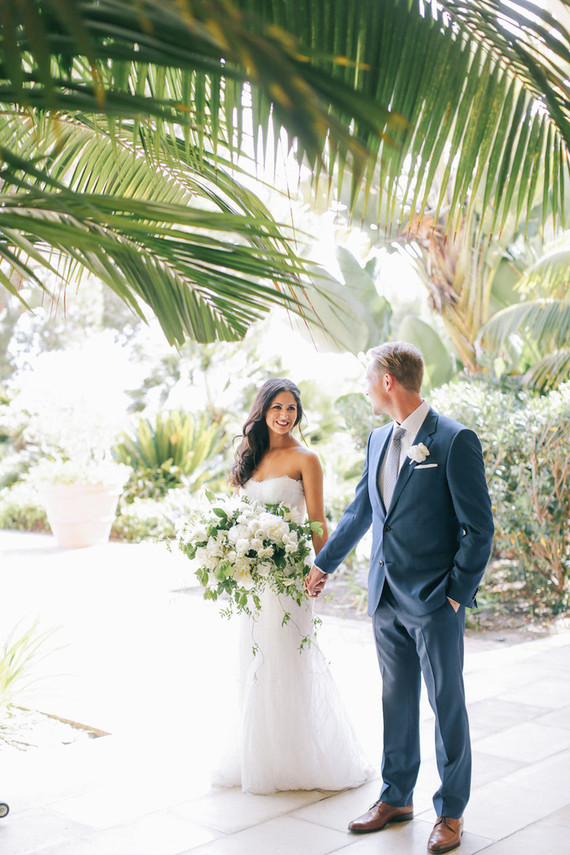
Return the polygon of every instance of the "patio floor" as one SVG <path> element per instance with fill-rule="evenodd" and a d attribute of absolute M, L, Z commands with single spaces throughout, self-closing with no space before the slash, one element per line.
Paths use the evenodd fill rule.
<path fill-rule="evenodd" d="M 422 768 L 415 795 L 415 819 L 372 835 L 354 836 L 346 831 L 347 822 L 377 799 L 379 780 L 338 794 L 316 791 L 253 796 L 234 790 L 212 790 L 209 780 L 226 724 L 227 680 L 231 678 L 235 626 L 219 618 L 213 605 L 202 600 L 199 590 L 181 591 L 190 580 L 186 561 L 157 545 L 110 544 L 90 549 L 61 550 L 50 536 L 0 531 L 0 623 L 4 633 L 20 621 L 22 630 L 37 617 L 43 630 L 58 627 L 52 643 L 60 647 L 35 669 L 40 681 L 23 705 L 109 733 L 103 737 L 22 750 L 4 747 L 0 751 L 0 797 L 10 804 L 11 814 L 0 822 L 1 855 L 267 855 L 389 855 L 424 853 L 434 818 L 430 797 L 436 786 L 432 715 L 425 701 L 422 714 Z M 570 842 L 570 632 L 562 632 L 512 645 L 498 639 L 468 637 L 465 672 L 474 750 L 473 794 L 467 810 L 461 853 L 568 855 Z M 379 678 L 369 622 L 325 615 L 320 640 L 367 754 L 376 762 L 380 754 Z"/>

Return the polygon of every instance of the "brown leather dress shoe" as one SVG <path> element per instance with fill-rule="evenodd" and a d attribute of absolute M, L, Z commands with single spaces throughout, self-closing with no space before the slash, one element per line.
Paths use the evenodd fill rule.
<path fill-rule="evenodd" d="M 412 819 L 413 815 L 413 804 L 401 807 L 392 806 L 381 801 L 378 801 L 372 805 L 366 813 L 349 823 L 348 830 L 354 833 L 367 833 L 381 830 L 386 827 L 389 823 L 402 822 Z"/>
<path fill-rule="evenodd" d="M 438 817 L 431 834 L 428 843 L 428 851 L 440 855 L 456 848 L 460 845 L 463 828 L 463 818 L 458 819 L 442 816 L 444 817 Z"/>

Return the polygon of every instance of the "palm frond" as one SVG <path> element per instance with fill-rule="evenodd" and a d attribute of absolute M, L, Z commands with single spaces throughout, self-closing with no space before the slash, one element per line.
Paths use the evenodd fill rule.
<path fill-rule="evenodd" d="M 16 172 L 10 176 L 13 183 L 18 183 L 20 192 L 0 194 L 0 256 L 10 264 L 18 263 L 21 274 L 34 278 L 34 271 L 23 259 L 27 256 L 40 260 L 40 251 L 47 248 L 66 255 L 103 280 L 142 317 L 145 303 L 156 313 L 170 342 L 182 342 L 187 335 L 199 341 L 232 340 L 242 337 L 250 324 L 261 317 L 274 303 L 299 309 L 292 290 L 303 288 L 301 282 L 307 271 L 288 250 L 279 247 L 281 239 L 279 228 L 270 218 L 198 209 L 183 205 L 102 194 L 73 193 L 38 169 L 33 169 L 29 184 L 17 158 L 3 150 L 4 160 L 10 159 Z M 33 185 L 38 179 L 54 188 L 35 191 Z"/>
<path fill-rule="evenodd" d="M 517 284 L 517 290 L 524 294 L 539 293 L 547 293 L 553 297 L 563 298 L 568 291 L 570 264 L 570 248 L 558 247 L 546 252 L 530 267 L 526 271 Z"/>
<path fill-rule="evenodd" d="M 552 390 L 557 388 L 563 382 L 570 379 L 570 347 L 558 349 L 544 356 L 526 372 L 523 379 L 525 383 L 533 388 L 542 394 L 545 394 Z"/>
<path fill-rule="evenodd" d="M 0 127 L 0 150 L 6 166 L 2 173 L 4 192 L 0 197 L 0 256 L 37 284 L 39 280 L 25 260 L 26 254 L 37 263 L 47 265 L 40 252 L 50 248 L 101 278 L 142 317 L 145 303 L 153 309 L 171 342 L 190 336 L 199 341 L 241 338 L 249 326 L 277 303 L 310 315 L 310 306 L 298 306 L 292 292 L 308 286 L 304 267 L 294 254 L 264 204 L 218 164 L 173 137 L 162 161 L 145 151 L 145 134 L 114 136 L 84 117 L 60 117 L 57 124 L 19 114 L 7 117 Z M 183 153 L 171 150 L 184 145 Z"/>
<path fill-rule="evenodd" d="M 434 223 L 443 205 L 448 205 L 447 236 L 456 234 L 478 193 L 493 207 L 492 231 L 501 231 L 512 212 L 527 219 L 538 201 L 562 223 L 569 168 L 570 112 L 567 83 L 570 70 L 570 38 L 565 26 L 531 0 L 360 0 L 15 0 L 0 3 L 0 102 L 8 125 L 17 111 L 29 114 L 54 139 L 59 130 L 71 145 L 28 140 L 27 147 L 4 144 L 5 177 L 12 185 L 2 197 L 0 248 L 7 263 L 25 265 L 22 259 L 50 246 L 102 276 L 140 312 L 145 302 L 158 312 L 171 342 L 185 335 L 235 337 L 275 299 L 290 304 L 304 270 L 261 205 L 233 187 L 226 161 L 235 164 L 244 151 L 254 156 L 285 131 L 299 158 L 307 156 L 316 180 L 321 175 L 338 187 L 349 184 L 352 208 L 360 196 L 367 207 L 378 197 L 377 223 L 388 227 L 429 208 Z M 105 138 L 102 147 L 90 142 L 88 156 L 68 128 L 73 122 Z M 184 198 L 203 200 L 200 218 L 181 212 Z M 433 175 L 442 164 L 444 176 L 438 198 L 431 199 Z M 166 174 L 160 189 L 150 173 L 148 163 Z M 151 187 L 154 194 L 144 213 L 142 200 Z M 99 170 L 88 168 L 89 155 Z"/>
<path fill-rule="evenodd" d="M 481 328 L 480 339 L 491 347 L 499 349 L 505 345 L 511 336 L 516 335 L 522 339 L 540 343 L 542 348 L 552 347 L 557 348 L 566 346 L 570 340 L 570 304 L 567 300 L 537 299 L 510 306 L 498 312 Z"/>
<path fill-rule="evenodd" d="M 427 201 L 433 164 L 444 158 L 448 165 L 453 210 L 457 214 L 478 185 L 496 205 L 496 228 L 501 228 L 512 203 L 529 212 L 536 199 L 538 174 L 544 168 L 553 212 L 562 213 L 570 140 L 570 109 L 566 83 L 570 66 L 570 40 L 565 27 L 539 6 L 527 0 L 515 0 L 507 6 L 497 0 L 423 2 L 406 0 L 268 0 L 85 0 L 79 5 L 70 0 L 35 0 L 24 5 L 34 12 L 25 18 L 17 0 L 4 0 L 4 65 L 0 70 L 0 100 L 40 108 L 109 114 L 119 129 L 124 118 L 178 125 L 187 139 L 202 147 L 205 135 L 235 153 L 243 149 L 243 98 L 252 98 L 254 148 L 260 136 L 285 128 L 319 173 L 323 152 L 342 178 L 348 166 L 352 172 L 352 197 L 372 192 L 376 160 L 382 163 L 381 182 L 390 188 L 386 210 L 377 213 L 383 223 L 397 218 L 402 195 L 402 175 L 406 173 L 414 207 L 421 213 Z M 82 27 L 69 24 L 79 17 Z"/>

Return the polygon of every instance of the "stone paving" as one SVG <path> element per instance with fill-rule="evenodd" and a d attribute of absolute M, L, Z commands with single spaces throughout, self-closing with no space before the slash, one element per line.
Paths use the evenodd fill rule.
<path fill-rule="evenodd" d="M 358 789 L 334 794 L 316 791 L 254 796 L 235 790 L 212 790 L 209 780 L 226 723 L 227 680 L 231 680 L 235 630 L 196 589 L 180 593 L 190 579 L 185 559 L 169 554 L 162 546 L 113 544 L 82 550 L 60 550 L 50 536 L 0 531 L 0 625 L 4 632 L 19 622 L 23 629 L 37 617 L 42 629 L 58 627 L 52 643 L 60 648 L 36 667 L 37 684 L 23 705 L 106 732 L 106 736 L 20 751 L 12 747 L 0 750 L 0 798 L 10 802 L 11 813 L 0 821 L 1 855 L 291 855 L 418 855 L 424 853 L 434 818 L 430 795 L 436 786 L 432 715 L 426 703 L 422 713 L 422 768 L 415 795 L 415 819 L 372 835 L 350 836 L 346 824 L 377 798 L 379 783 L 377 779 Z M 474 750 L 474 781 L 460 853 L 569 855 L 570 844 L 570 632 L 559 633 L 510 646 L 501 641 L 468 637 L 465 672 Z M 366 752 L 374 762 L 380 757 L 379 679 L 368 621 L 325 616 L 320 639 Z"/>

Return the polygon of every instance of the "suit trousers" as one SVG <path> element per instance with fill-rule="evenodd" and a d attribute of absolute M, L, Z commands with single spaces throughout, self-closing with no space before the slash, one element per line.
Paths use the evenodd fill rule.
<path fill-rule="evenodd" d="M 422 674 L 427 690 L 429 701 L 435 715 L 435 738 L 437 763 L 441 784 L 432 800 L 437 816 L 462 817 L 470 793 L 471 775 L 471 749 L 463 679 L 465 611 L 461 605 L 457 613 L 448 601 L 435 611 L 419 616 L 411 615 L 400 608 L 392 592 L 385 582 L 379 605 L 373 617 L 373 626 L 382 680 L 383 725 L 384 729 L 381 800 L 393 806 L 403 806 L 412 802 L 413 792 L 420 766 L 420 695 Z"/>

